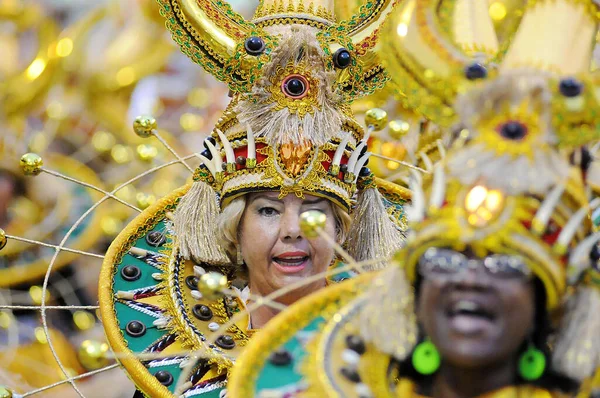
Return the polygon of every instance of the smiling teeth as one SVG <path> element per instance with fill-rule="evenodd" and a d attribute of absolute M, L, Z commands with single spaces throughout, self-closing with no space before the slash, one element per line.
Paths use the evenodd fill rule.
<path fill-rule="evenodd" d="M 454 311 L 458 312 L 459 311 L 475 311 L 479 309 L 479 306 L 475 303 L 470 301 L 462 300 L 461 300 L 454 305 Z"/>

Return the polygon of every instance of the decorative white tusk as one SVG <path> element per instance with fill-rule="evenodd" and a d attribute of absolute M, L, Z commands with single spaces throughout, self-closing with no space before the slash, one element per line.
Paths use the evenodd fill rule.
<path fill-rule="evenodd" d="M 582 208 L 577 211 L 571 218 L 564 227 L 561 232 L 557 239 L 556 244 L 562 247 L 568 247 L 569 242 L 571 241 L 576 232 L 578 228 L 582 223 L 585 217 L 589 214 L 590 210 L 593 210 L 600 205 L 600 198 L 596 198 L 590 202 L 589 205 Z"/>
<path fill-rule="evenodd" d="M 342 157 L 344 153 L 346 146 L 350 139 L 351 135 L 349 132 L 342 140 L 335 152 L 332 163 L 332 165 L 340 165 Z"/>
<path fill-rule="evenodd" d="M 199 266 L 194 266 L 193 268 L 195 276 L 201 276 L 205 274 L 206 272 L 206 271 L 203 267 Z"/>
<path fill-rule="evenodd" d="M 364 156 L 358 161 L 355 168 L 354 169 L 355 180 L 354 181 L 356 182 L 360 173 L 361 169 L 363 168 L 365 164 L 368 160 L 371 155 L 371 152 L 366 152 Z"/>
<path fill-rule="evenodd" d="M 224 133 L 218 129 L 214 130 L 216 131 L 221 140 L 222 147 L 224 148 L 226 155 L 226 159 L 227 163 L 235 163 L 235 155 L 232 147 L 230 143 Z"/>
<path fill-rule="evenodd" d="M 203 164 L 207 167 L 213 176 L 214 177 L 216 176 L 216 172 L 215 167 L 212 162 L 212 161 L 208 159 L 204 156 L 200 154 L 196 153 L 195 152 L 195 156 L 199 158 Z"/>
<path fill-rule="evenodd" d="M 568 278 L 570 285 L 578 280 L 581 274 L 590 263 L 590 253 L 592 249 L 600 240 L 600 231 L 587 237 L 579 244 L 578 244 L 569 257 Z"/>
<path fill-rule="evenodd" d="M 540 206 L 533 219 L 532 225 L 535 233 L 536 232 L 540 234 L 543 233 L 546 228 L 550 218 L 552 215 L 557 205 L 559 200 L 563 193 L 565 188 L 565 184 L 559 184 L 552 189 Z"/>
<path fill-rule="evenodd" d="M 154 321 L 153 320 L 153 325 L 160 329 L 161 329 L 165 328 L 168 324 L 169 320 L 166 318 L 162 317 L 160 318 L 159 318 Z"/>
<path fill-rule="evenodd" d="M 441 157 L 441 159 L 444 159 L 446 155 L 446 150 L 443 144 L 441 139 L 438 139 L 436 142 L 437 147 Z"/>
<path fill-rule="evenodd" d="M 248 123 L 247 126 L 247 159 L 256 159 L 255 139 L 254 138 L 253 132 L 251 127 Z"/>
<path fill-rule="evenodd" d="M 357 146 L 356 148 L 350 157 L 348 163 L 347 168 L 348 166 L 348 171 L 351 172 L 355 169 L 356 163 L 364 146 L 366 145 L 366 142 L 361 141 Z"/>
<path fill-rule="evenodd" d="M 431 172 L 433 168 L 433 163 L 429 157 L 425 152 L 420 152 L 419 154 L 423 160 L 425 168 L 427 171 Z"/>
<path fill-rule="evenodd" d="M 434 172 L 432 188 L 432 192 L 430 198 L 430 206 L 434 208 L 439 209 L 443 203 L 444 199 L 445 191 L 445 175 L 442 163 L 437 163 L 434 167 Z"/>
<path fill-rule="evenodd" d="M 204 141 L 207 146 L 213 157 L 213 163 L 217 172 L 221 172 L 223 171 L 222 164 L 223 162 L 222 157 L 219 150 L 217 150 L 215 146 L 209 141 Z"/>
<path fill-rule="evenodd" d="M 425 215 L 425 209 L 426 205 L 425 200 L 425 195 L 422 188 L 420 175 L 415 171 L 411 169 L 411 177 L 409 182 L 409 186 L 412 193 L 412 198 L 411 205 L 407 214 L 410 221 L 418 222 L 423 220 Z"/>

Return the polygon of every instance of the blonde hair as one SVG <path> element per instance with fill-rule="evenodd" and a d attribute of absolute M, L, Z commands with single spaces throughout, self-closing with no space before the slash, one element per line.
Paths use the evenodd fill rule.
<path fill-rule="evenodd" d="M 243 195 L 231 201 L 217 217 L 217 237 L 226 251 L 233 265 L 237 265 L 238 257 L 239 235 L 239 228 L 242 217 L 246 207 L 247 200 L 247 195 Z M 336 239 L 338 243 L 342 244 L 345 240 L 351 225 L 351 218 L 349 214 L 340 207 L 332 203 L 332 210 L 334 215 L 336 230 Z"/>

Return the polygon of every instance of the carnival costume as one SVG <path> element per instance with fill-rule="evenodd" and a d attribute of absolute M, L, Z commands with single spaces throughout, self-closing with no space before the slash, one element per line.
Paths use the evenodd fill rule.
<path fill-rule="evenodd" d="M 192 182 L 162 199 L 139 215 L 115 240 L 108 251 L 100 279 L 99 299 L 103 321 L 110 345 L 128 374 L 142 393 L 151 396 L 218 394 L 225 384 L 228 370 L 253 334 L 246 314 L 225 331 L 218 329 L 245 308 L 247 291 L 237 278 L 235 261 L 216 237 L 216 217 L 235 199 L 251 192 L 277 192 L 281 197 L 292 194 L 302 199 L 305 194 L 323 197 L 350 214 L 353 219 L 346 243 L 355 258 L 378 261 L 370 268 L 377 268 L 403 241 L 404 204 L 409 198 L 408 191 L 375 178 L 366 166 L 369 156 L 366 150 L 368 135 L 385 121 L 373 119 L 366 134 L 353 117 L 349 107 L 350 100 L 371 93 L 388 79 L 372 51 L 376 43 L 378 28 L 394 7 L 391 1 L 369 2 L 349 22 L 335 23 L 330 2 L 265 1 L 261 3 L 252 22 L 244 20 L 224 2 L 181 0 L 160 0 L 161 12 L 173 37 L 185 54 L 230 87 L 232 100 L 210 136 L 204 142 L 205 150 L 196 156 L 203 162 L 195 171 Z M 149 136 L 156 127 L 152 119 L 142 118 L 135 123 L 138 135 Z M 230 290 L 225 297 L 210 293 L 211 288 Z"/>
<path fill-rule="evenodd" d="M 384 45 L 386 66 L 394 73 L 394 83 L 407 94 L 406 101 L 440 125 L 451 126 L 457 121 L 466 128 L 457 136 L 443 163 L 437 165 L 430 181 L 415 175 L 411 208 L 407 209 L 412 228 L 405 248 L 399 251 L 391 267 L 376 275 L 366 275 L 328 288 L 297 303 L 271 321 L 251 343 L 236 364 L 227 390 L 230 397 L 272 396 L 419 397 L 416 385 L 393 364 L 414 360 L 421 346 L 414 305 L 418 259 L 444 247 L 460 252 L 470 248 L 478 257 L 500 254 L 519 257 L 544 285 L 547 310 L 557 327 L 549 359 L 554 370 L 581 383 L 580 396 L 590 396 L 591 379 L 600 365 L 599 325 L 595 315 L 600 308 L 600 292 L 597 243 L 600 236 L 592 233 L 591 211 L 599 205 L 598 199 L 589 200 L 585 179 L 589 162 L 571 154 L 578 146 L 598 139 L 598 118 L 597 77 L 588 72 L 592 44 L 597 27 L 598 6 L 594 2 L 538 1 L 528 7 L 508 52 L 497 56 L 500 63 L 496 71 L 481 61 L 473 62 L 473 48 L 461 48 L 461 43 L 452 42 L 443 31 L 454 26 L 448 23 L 466 10 L 476 16 L 479 3 L 455 2 L 456 9 L 434 6 L 432 1 L 407 2 L 388 29 L 395 31 L 399 21 L 407 23 L 408 34 L 398 41 L 391 40 Z M 528 382 L 489 393 L 486 397 L 522 396 L 533 397 L 563 396 L 561 391 L 548 391 L 531 384 L 544 373 L 545 366 L 538 366 L 533 377 L 526 366 L 521 375 Z M 564 41 L 553 39 L 535 40 L 534 30 L 544 29 L 559 19 L 567 30 L 559 32 Z M 416 34 L 425 47 L 413 47 Z M 462 90 L 463 96 L 456 102 L 453 97 Z M 417 61 L 429 68 L 414 68 Z M 434 366 L 422 374 L 436 372 Z M 475 52 L 485 55 L 484 47 Z"/>

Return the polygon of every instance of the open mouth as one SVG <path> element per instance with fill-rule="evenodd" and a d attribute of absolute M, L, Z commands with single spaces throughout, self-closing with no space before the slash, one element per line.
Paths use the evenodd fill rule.
<path fill-rule="evenodd" d="M 279 272 L 286 274 L 296 274 L 302 272 L 306 268 L 309 263 L 310 258 L 309 254 L 304 251 L 289 251 L 291 252 L 280 253 L 276 256 L 272 257 L 272 263 L 275 268 L 279 270 Z"/>
<path fill-rule="evenodd" d="M 304 265 L 309 258 L 310 257 L 306 255 L 304 256 L 281 257 L 275 257 L 274 256 L 273 261 L 283 267 L 300 267 Z"/>
<path fill-rule="evenodd" d="M 492 322 L 495 318 L 495 314 L 483 306 L 476 302 L 468 300 L 459 300 L 452 305 L 447 311 L 447 315 L 451 317 L 459 316 L 463 316 L 477 318 L 481 318 Z"/>
<path fill-rule="evenodd" d="M 462 335 L 477 335 L 491 328 L 495 327 L 496 314 L 491 308 L 475 301 L 469 300 L 458 300 L 449 307 L 446 312 L 450 322 L 450 327 L 453 331 Z"/>

